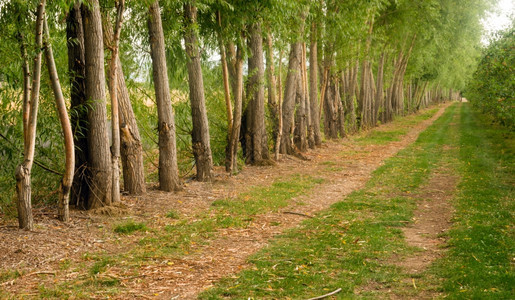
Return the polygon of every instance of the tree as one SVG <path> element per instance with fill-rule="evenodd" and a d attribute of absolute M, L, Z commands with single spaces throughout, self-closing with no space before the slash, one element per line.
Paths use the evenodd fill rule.
<path fill-rule="evenodd" d="M 143 152 L 140 133 L 129 95 L 129 92 L 125 80 L 120 55 L 116 55 L 116 64 L 113 63 L 113 54 L 111 60 L 108 66 L 111 77 L 108 82 L 110 90 L 114 90 L 114 78 L 116 78 L 116 96 L 119 106 L 120 148 L 124 185 L 124 190 L 133 195 L 145 194 L 146 190 L 145 178 L 143 162 Z M 113 29 L 110 23 L 108 14 L 106 13 L 103 19 L 104 39 L 104 43 L 108 49 L 114 47 L 114 34 Z M 116 69 L 116 74 L 112 74 L 112 69 Z"/>
<path fill-rule="evenodd" d="M 187 63 L 189 82 L 190 98 L 193 128 L 192 131 L 192 146 L 195 159 L 197 173 L 196 178 L 199 181 L 209 181 L 212 177 L 212 170 L 213 164 L 210 143 L 209 128 L 204 93 L 204 88 L 198 43 L 198 39 L 196 31 L 197 8 L 195 8 L 194 3 L 185 3 L 183 7 L 184 11 L 185 28 L 184 39 L 188 59 Z"/>
<path fill-rule="evenodd" d="M 55 96 L 57 110 L 63 133 L 65 148 L 65 172 L 61 181 L 59 198 L 58 203 L 58 216 L 60 220 L 65 222 L 69 221 L 69 198 L 74 175 L 75 157 L 72 129 L 68 115 L 65 101 L 59 80 L 55 62 L 52 48 L 50 42 L 50 36 L 47 22 L 45 17 L 44 22 L 44 30 L 45 34 L 44 43 L 46 62 L 50 79 L 52 84 L 52 88 Z"/>
<path fill-rule="evenodd" d="M 82 2 L 77 0 L 70 8 L 66 18 L 66 33 L 68 53 L 68 68 L 70 80 L 70 116 L 74 140 L 75 150 L 75 169 L 71 192 L 71 202 L 76 204 L 77 207 L 86 208 L 90 189 L 89 178 L 90 180 L 89 171 L 87 167 L 87 160 L 89 155 L 88 146 L 88 124 L 85 81 L 85 63 L 84 40 L 84 30 L 81 11 Z"/>
<path fill-rule="evenodd" d="M 102 26 L 101 21 L 100 8 L 98 0 L 89 0 L 86 4 L 82 6 L 82 16 L 84 31 L 85 67 L 85 83 L 86 97 L 89 108 L 87 112 L 88 118 L 88 167 L 91 178 L 89 195 L 87 203 L 87 208 L 97 208 L 103 206 L 110 205 L 112 200 L 111 155 L 109 148 L 109 141 L 107 129 L 107 118 L 105 84 L 104 58 Z"/>
<path fill-rule="evenodd" d="M 256 21 L 249 25 L 248 47 L 251 53 L 248 59 L 249 75 L 247 87 L 248 106 L 247 113 L 247 125 L 248 131 L 247 141 L 246 162 L 255 165 L 262 165 L 271 163 L 269 154 L 267 136 L 265 124 L 264 76 L 263 48 L 262 43 L 263 39 L 262 34 L 261 25 L 260 21 Z"/>
<path fill-rule="evenodd" d="M 45 10 L 46 0 L 41 0 L 38 6 L 37 10 L 35 32 L 35 45 L 38 50 L 34 61 L 32 87 L 28 84 L 30 76 L 28 69 L 28 61 L 23 44 L 21 50 L 24 61 L 24 94 L 23 101 L 24 143 L 24 162 L 18 166 L 15 173 L 17 194 L 18 198 L 17 204 L 19 227 L 22 229 L 33 230 L 33 219 L 31 201 L 31 172 L 34 159 L 37 121 L 41 73 L 41 66 L 43 31 L 43 24 L 45 16 Z M 30 98 L 28 95 L 30 91 Z"/>
<path fill-rule="evenodd" d="M 160 9 L 158 0 L 149 5 L 149 12 L 148 25 L 153 71 L 153 75 L 158 113 L 159 153 L 159 177 L 160 189 L 166 191 L 174 191 L 180 189 L 181 185 L 178 174 L 177 157 L 175 134 L 175 125 L 173 112 L 171 102 L 165 53 L 164 35 L 162 26 Z"/>

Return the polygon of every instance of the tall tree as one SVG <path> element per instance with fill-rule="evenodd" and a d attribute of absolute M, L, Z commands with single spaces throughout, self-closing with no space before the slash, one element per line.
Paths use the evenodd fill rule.
<path fill-rule="evenodd" d="M 178 173 L 177 156 L 175 133 L 175 125 L 170 94 L 165 51 L 164 35 L 161 18 L 161 14 L 158 0 L 157 0 L 149 6 L 149 14 L 148 25 L 153 71 L 153 75 L 158 113 L 159 153 L 159 177 L 160 189 L 166 191 L 172 191 L 180 189 L 181 185 Z"/>
<path fill-rule="evenodd" d="M 112 73 L 111 69 L 116 69 L 116 96 L 119 106 L 120 148 L 124 186 L 124 190 L 133 195 L 145 194 L 146 190 L 143 157 L 143 151 L 140 133 L 129 95 L 129 93 L 125 79 L 122 65 L 120 55 L 116 56 L 116 66 L 111 62 L 108 66 L 110 75 Z M 103 19 L 104 39 L 104 43 L 108 49 L 113 48 L 114 38 L 114 33 L 107 12 Z M 114 80 L 110 79 L 108 82 L 110 91 L 114 89 Z"/>
<path fill-rule="evenodd" d="M 310 39 L 309 64 L 309 100 L 311 119 L 313 128 L 314 140 L 316 146 L 321 146 L 322 142 L 321 134 L 320 129 L 320 116 L 318 100 L 318 66 L 317 43 L 317 26 L 314 21 L 311 26 Z"/>
<path fill-rule="evenodd" d="M 88 151 L 88 137 L 87 126 L 88 122 L 87 113 L 87 107 L 85 91 L 85 68 L 84 35 L 81 11 L 82 1 L 76 0 L 72 7 L 71 6 L 66 18 L 66 33 L 68 53 L 68 70 L 70 78 L 70 116 L 74 137 L 75 153 L 75 170 L 71 193 L 71 203 L 75 203 L 76 207 L 86 208 L 89 195 L 89 178 L 87 165 Z"/>
<path fill-rule="evenodd" d="M 302 43 L 299 41 L 292 43 L 289 58 L 288 69 L 285 86 L 282 108 L 282 137 L 280 145 L 280 152 L 284 154 L 295 154 L 295 149 L 291 139 L 291 132 L 293 128 L 293 124 L 295 109 L 295 100 L 297 92 L 298 82 L 298 78 L 300 75 L 300 63 L 302 52 Z"/>
<path fill-rule="evenodd" d="M 23 117 L 27 118 L 25 127 L 24 138 L 24 162 L 18 166 L 15 173 L 16 181 L 16 187 L 18 199 L 17 203 L 19 227 L 22 229 L 33 230 L 33 219 L 31 201 L 31 172 L 34 159 L 37 121 L 39 101 L 41 70 L 42 47 L 43 33 L 43 23 L 45 16 L 45 10 L 46 0 L 41 0 L 38 6 L 37 10 L 35 32 L 35 43 L 37 51 L 34 61 L 32 85 L 32 89 L 28 91 L 29 84 L 24 84 L 24 101 L 30 101 L 30 103 L 24 103 L 22 107 L 30 112 L 23 111 Z M 29 80 L 30 73 L 24 71 L 25 81 Z M 24 58 L 24 69 L 28 71 L 28 61 Z M 22 57 L 26 55 L 22 45 Z M 30 97 L 26 96 L 30 91 Z"/>
<path fill-rule="evenodd" d="M 247 96 L 249 99 L 248 103 L 247 116 L 248 139 L 246 145 L 247 145 L 246 158 L 247 163 L 258 165 L 269 164 L 270 160 L 265 122 L 264 70 L 263 49 L 262 43 L 263 39 L 261 25 L 260 21 L 255 21 L 249 28 L 248 47 L 251 53 L 248 59 L 249 75 L 247 87 Z"/>
<path fill-rule="evenodd" d="M 195 5 L 195 0 L 191 3 L 184 3 L 184 10 L 185 29 L 184 40 L 188 58 L 187 65 L 188 70 L 190 98 L 193 128 L 192 131 L 192 146 L 195 159 L 197 173 L 196 178 L 199 181 L 207 181 L 211 180 L 213 163 L 210 142 L 209 128 L 204 93 L 204 87 L 202 75 L 200 52 L 199 51 L 198 38 L 196 30 L 197 9 Z"/>
<path fill-rule="evenodd" d="M 111 111 L 112 143 L 111 149 L 112 153 L 112 202 L 120 202 L 120 172 L 119 168 L 120 152 L 120 134 L 118 84 L 117 76 L 119 75 L 117 69 L 119 53 L 119 46 L 120 34 L 123 21 L 124 0 L 119 0 L 114 2 L 117 10 L 115 25 L 112 44 L 110 45 L 111 51 L 111 58 L 109 64 L 109 74 L 111 105 Z"/>
<path fill-rule="evenodd" d="M 91 186 L 87 206 L 89 208 L 95 208 L 111 204 L 112 196 L 111 157 L 107 127 L 107 118 L 105 84 L 104 59 L 103 39 L 101 18 L 98 0 L 89 0 L 82 7 L 82 15 L 84 31 L 85 62 L 86 66 L 85 71 L 85 76 L 86 98 L 89 106 L 88 113 L 88 166 L 91 178 L 90 184 Z"/>
<path fill-rule="evenodd" d="M 44 43 L 46 63 L 50 79 L 56 102 L 57 111 L 63 132 L 65 149 L 65 172 L 61 181 L 58 205 L 58 215 L 59 219 L 65 222 L 69 221 L 69 199 L 71 187 L 74 175 L 75 157 L 72 129 L 68 115 L 65 101 L 59 79 L 52 49 L 50 42 L 50 36 L 46 19 L 44 21 L 44 28 L 45 34 Z"/>

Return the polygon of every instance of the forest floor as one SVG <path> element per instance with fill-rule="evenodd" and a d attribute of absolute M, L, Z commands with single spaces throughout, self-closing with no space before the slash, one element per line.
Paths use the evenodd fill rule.
<path fill-rule="evenodd" d="M 241 282 L 244 272 L 261 272 L 254 258 L 264 251 L 274 251 L 278 239 L 307 222 L 330 221 L 333 216 L 323 214 L 332 206 L 366 187 L 376 170 L 400 151 L 413 144 L 421 133 L 443 114 L 449 104 L 443 104 L 339 141 L 326 141 L 322 147 L 306 153 L 307 161 L 283 155 L 275 166 L 245 167 L 237 176 L 229 176 L 217 167 L 215 179 L 212 183 L 186 182 L 184 190 L 177 193 L 163 193 L 152 187 L 144 197 L 123 197 L 123 205 L 91 212 L 73 210 L 71 223 L 64 224 L 57 221 L 53 209 L 43 208 L 36 210 L 36 229 L 32 232 L 18 231 L 13 220 L 1 222 L 0 230 L 0 298 L 100 298 L 182 299 L 230 297 L 282 298 L 321 294 L 319 289 L 288 292 L 286 285 L 274 290 L 273 279 L 265 280 L 265 288 Z M 434 279 L 425 289 L 417 288 L 417 281 L 431 264 L 444 256 L 446 237 L 441 234 L 450 228 L 454 210 L 450 200 L 454 195 L 459 178 L 448 164 L 442 163 L 426 172 L 427 181 L 418 185 L 416 191 L 418 201 L 411 203 L 409 217 L 392 222 L 403 225 L 396 234 L 403 237 L 403 251 L 390 251 L 383 259 L 384 263 L 407 273 L 394 287 L 379 280 L 363 280 L 351 288 L 351 293 L 366 296 L 388 295 L 385 298 L 432 298 L 441 294 Z M 409 188 L 392 187 L 387 193 L 391 199 L 410 194 Z M 349 245 L 363 246 L 368 242 L 365 236 L 348 241 Z M 246 285 L 262 292 L 236 291 Z M 348 222 L 365 221 L 367 213 Z M 287 259 L 283 259 L 269 268 L 275 270 Z M 301 263 L 290 274 L 307 267 Z M 278 254 L 268 254 L 267 258 L 275 258 Z M 340 221 L 339 226 L 348 227 Z"/>

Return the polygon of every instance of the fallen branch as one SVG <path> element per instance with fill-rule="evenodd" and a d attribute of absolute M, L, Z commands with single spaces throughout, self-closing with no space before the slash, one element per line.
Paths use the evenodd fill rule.
<path fill-rule="evenodd" d="M 289 214 L 302 216 L 310 218 L 314 218 L 315 217 L 306 214 L 295 212 L 287 211 L 282 212 L 285 214 Z"/>
<path fill-rule="evenodd" d="M 54 275 L 57 273 L 53 271 L 36 271 L 38 272 L 34 272 L 22 275 L 21 277 L 23 277 L 35 275 L 46 274 L 50 275 Z"/>
<path fill-rule="evenodd" d="M 308 299 L 309 300 L 316 300 L 325 298 L 333 295 L 338 293 L 343 289 L 339 288 L 338 289 L 334 291 L 327 294 L 312 298 Z"/>

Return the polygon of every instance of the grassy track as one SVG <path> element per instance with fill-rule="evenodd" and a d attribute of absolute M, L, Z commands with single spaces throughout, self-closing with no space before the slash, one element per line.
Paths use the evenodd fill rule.
<path fill-rule="evenodd" d="M 270 247 L 259 252 L 250 259 L 253 267 L 221 282 L 201 295 L 202 299 L 233 298 L 286 298 L 301 299 L 321 295 L 342 287 L 337 298 L 374 298 L 385 296 L 385 289 L 401 297 L 416 297 L 421 293 L 443 293 L 454 298 L 513 298 L 514 277 L 513 262 L 515 246 L 513 236 L 513 135 L 500 128 L 492 127 L 470 110 L 468 104 L 455 104 L 418 138 L 417 142 L 390 159 L 376 171 L 364 189 L 353 193 L 313 219 L 307 220 L 302 226 L 275 239 Z M 453 229 L 448 232 L 448 251 L 446 257 L 421 274 L 416 289 L 406 289 L 406 280 L 413 276 L 391 262 L 392 257 L 404 257 L 420 250 L 406 245 L 401 227 L 411 220 L 421 189 L 435 171 L 442 169 L 453 171 L 460 179 L 454 201 L 456 212 Z"/>

